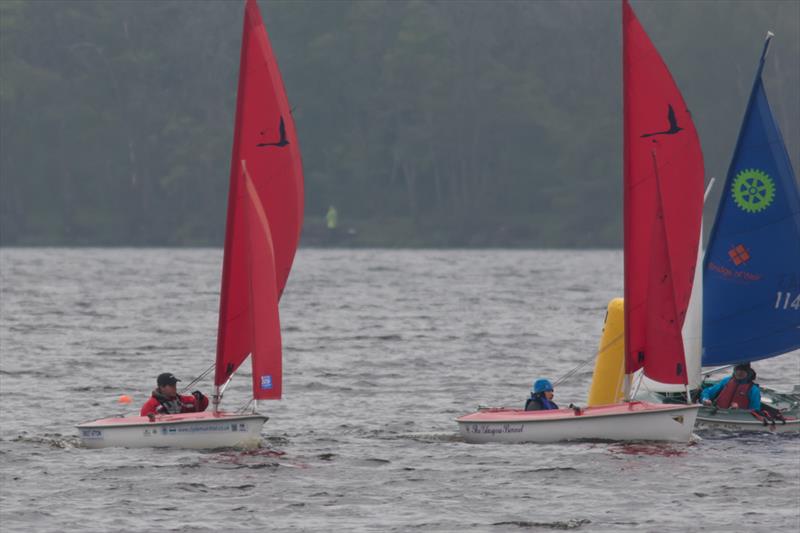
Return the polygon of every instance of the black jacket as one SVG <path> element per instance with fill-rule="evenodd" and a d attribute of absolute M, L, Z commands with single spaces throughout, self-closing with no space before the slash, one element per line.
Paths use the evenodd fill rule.
<path fill-rule="evenodd" d="M 525 411 L 529 411 L 546 410 L 544 403 L 544 399 L 541 393 L 536 393 L 527 399 L 525 406 Z M 550 401 L 548 402 L 553 406 L 552 409 L 558 409 L 557 403 Z"/>

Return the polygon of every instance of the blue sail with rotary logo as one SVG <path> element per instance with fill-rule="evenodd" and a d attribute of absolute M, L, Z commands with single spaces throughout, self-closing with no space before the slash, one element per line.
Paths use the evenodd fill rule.
<path fill-rule="evenodd" d="M 732 161 L 728 172 L 704 261 L 703 304 L 703 347 L 702 364 L 706 366 L 730 364 L 769 358 L 800 348 L 800 198 L 797 181 L 780 131 L 771 111 L 761 77 L 772 33 L 768 33 Z"/>

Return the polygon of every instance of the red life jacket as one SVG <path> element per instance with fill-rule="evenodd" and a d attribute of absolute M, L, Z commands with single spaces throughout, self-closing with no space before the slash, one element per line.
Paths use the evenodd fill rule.
<path fill-rule="evenodd" d="M 720 392 L 716 401 L 716 405 L 720 408 L 726 409 L 730 407 L 733 402 L 737 403 L 739 409 L 748 409 L 750 404 L 749 399 L 749 392 L 753 385 L 752 380 L 745 383 L 738 383 L 736 379 L 731 378 Z"/>

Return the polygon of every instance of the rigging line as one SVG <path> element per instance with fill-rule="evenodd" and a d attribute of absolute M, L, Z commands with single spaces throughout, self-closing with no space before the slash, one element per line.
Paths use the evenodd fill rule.
<path fill-rule="evenodd" d="M 732 368 L 736 365 L 734 364 L 731 364 L 727 365 L 711 369 L 705 372 L 701 373 L 703 377 L 703 378 L 707 378 L 716 373 Z"/>
<path fill-rule="evenodd" d="M 570 378 L 574 375 L 582 368 L 597 357 L 594 353 L 590 358 L 580 363 L 574 368 L 565 374 L 555 381 L 553 385 L 558 385 L 562 383 Z"/>
<path fill-rule="evenodd" d="M 214 363 L 202 373 L 197 377 L 190 382 L 181 390 L 181 394 L 187 391 L 206 376 L 209 372 L 215 368 L 216 363 Z"/>
<path fill-rule="evenodd" d="M 590 362 L 596 359 L 599 354 L 605 351 L 622 339 L 624 334 L 620 333 L 608 343 L 597 351 L 597 353 L 593 353 L 590 357 L 580 363 L 555 381 L 554 386 L 562 383 L 569 379 Z"/>
<path fill-rule="evenodd" d="M 255 399 L 251 398 L 235 412 L 240 413 L 242 413 L 246 411 L 253 402 L 254 400 Z"/>

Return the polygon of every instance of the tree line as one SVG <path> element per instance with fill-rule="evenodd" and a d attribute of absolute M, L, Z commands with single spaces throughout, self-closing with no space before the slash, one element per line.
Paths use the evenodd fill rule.
<path fill-rule="evenodd" d="M 327 243 L 323 220 L 328 207 L 335 204 L 352 245 L 467 246 L 618 246 L 621 241 L 621 28 L 619 2 L 320 0 L 260 3 L 294 111 L 306 174 L 306 244 Z M 97 1 L 3 0 L 0 4 L 0 245 L 221 245 L 223 237 L 243 3 L 238 1 Z M 777 33 L 763 79 L 796 168 L 800 129 L 800 4 L 793 2 L 713 2 L 633 2 L 634 9 L 669 66 L 692 111 L 703 143 L 708 175 L 725 176 L 766 29 Z"/>

